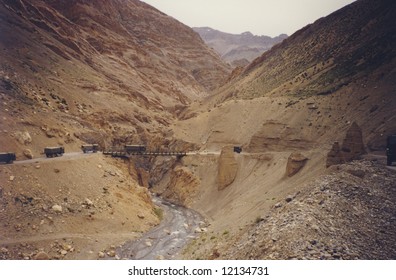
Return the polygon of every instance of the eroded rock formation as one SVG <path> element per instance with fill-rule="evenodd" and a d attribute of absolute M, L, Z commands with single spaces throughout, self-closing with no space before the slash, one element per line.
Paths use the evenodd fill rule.
<path fill-rule="evenodd" d="M 300 171 L 305 165 L 308 159 L 308 158 L 298 152 L 294 152 L 289 156 L 286 168 L 286 175 L 290 177 L 294 175 Z"/>
<path fill-rule="evenodd" d="M 341 146 L 341 148 L 338 142 L 334 142 L 332 148 L 329 152 L 327 156 L 326 165 L 328 167 L 332 165 L 339 164 L 347 162 L 354 160 L 359 159 L 361 155 L 366 154 L 366 150 L 363 142 L 362 129 L 354 121 L 348 130 Z"/>
<path fill-rule="evenodd" d="M 218 190 L 222 190 L 229 186 L 234 180 L 236 176 L 238 168 L 236 160 L 234 156 L 233 147 L 231 146 L 225 146 L 227 147 L 223 147 L 220 156 L 219 161 L 217 178 Z"/>
<path fill-rule="evenodd" d="M 366 152 L 365 147 L 363 141 L 362 131 L 360 127 L 358 126 L 356 122 L 353 122 L 351 126 L 348 130 L 346 134 L 346 136 L 342 144 L 341 149 L 342 155 L 345 162 L 348 162 L 352 160 L 359 159 L 360 156 L 367 153 Z"/>
<path fill-rule="evenodd" d="M 194 175 L 187 167 L 177 166 L 172 170 L 170 181 L 166 190 L 162 194 L 166 199 L 185 206 L 189 206 L 193 200 L 194 196 L 199 188 L 200 182 L 199 178 Z"/>
<path fill-rule="evenodd" d="M 338 141 L 334 142 L 330 151 L 328 152 L 326 162 L 326 167 L 328 167 L 334 165 L 340 164 L 343 162 L 341 154 L 341 149 L 339 143 Z"/>

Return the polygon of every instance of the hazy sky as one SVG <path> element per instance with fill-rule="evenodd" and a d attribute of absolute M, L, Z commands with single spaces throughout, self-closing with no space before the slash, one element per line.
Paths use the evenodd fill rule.
<path fill-rule="evenodd" d="M 142 0 L 161 11 L 175 18 L 181 22 L 191 27 L 210 27 L 224 32 L 236 34 L 249 31 L 256 35 L 266 35 L 274 37 L 282 33 L 290 35 L 306 25 L 315 21 L 350 3 L 354 2 L 354 0 Z"/>

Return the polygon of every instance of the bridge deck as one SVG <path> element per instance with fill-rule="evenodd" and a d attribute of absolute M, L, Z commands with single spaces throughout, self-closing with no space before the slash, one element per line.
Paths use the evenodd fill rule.
<path fill-rule="evenodd" d="M 154 151 L 134 152 L 128 152 L 130 153 L 123 151 L 104 151 L 103 154 L 108 155 L 110 155 L 114 157 L 120 157 L 139 156 L 176 156 L 180 157 L 182 156 L 186 156 L 187 154 L 186 152 L 174 151 Z"/>

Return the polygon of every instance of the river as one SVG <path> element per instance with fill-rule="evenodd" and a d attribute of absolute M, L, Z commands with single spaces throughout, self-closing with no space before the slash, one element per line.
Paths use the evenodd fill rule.
<path fill-rule="evenodd" d="M 164 214 L 161 223 L 138 239 L 130 242 L 127 242 L 115 251 L 121 259 L 147 260 L 168 259 L 179 259 L 181 251 L 188 242 L 194 239 L 198 236 L 197 229 L 200 229 L 203 220 L 202 216 L 193 210 L 170 203 L 158 197 L 154 197 L 153 201 L 157 206 L 162 208 Z"/>

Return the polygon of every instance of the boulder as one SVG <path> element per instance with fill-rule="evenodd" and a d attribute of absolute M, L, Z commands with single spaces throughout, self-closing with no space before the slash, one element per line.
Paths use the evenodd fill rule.
<path fill-rule="evenodd" d="M 26 145 L 32 143 L 32 139 L 29 133 L 30 132 L 24 131 L 19 131 L 15 133 L 15 137 L 18 142 L 24 145 Z"/>
<path fill-rule="evenodd" d="M 233 146 L 225 146 L 227 147 L 223 147 L 220 156 L 219 160 L 218 169 L 217 180 L 218 190 L 222 190 L 228 187 L 235 179 L 237 174 L 238 168 L 237 162 L 234 156 Z"/>
<path fill-rule="evenodd" d="M 53 205 L 52 208 L 53 211 L 59 213 L 63 212 L 62 211 L 62 206 L 58 205 Z"/>
<path fill-rule="evenodd" d="M 113 250 L 111 250 L 107 252 L 107 255 L 110 257 L 115 257 L 116 256 L 116 252 Z"/>
<path fill-rule="evenodd" d="M 38 252 L 36 255 L 35 255 L 33 259 L 36 260 L 48 260 L 50 259 L 49 255 L 45 252 L 43 251 Z"/>
<path fill-rule="evenodd" d="M 294 196 L 290 195 L 286 197 L 285 200 L 287 202 L 291 202 L 294 198 Z"/>
<path fill-rule="evenodd" d="M 84 204 L 89 207 L 95 206 L 94 205 L 94 203 L 89 199 L 87 198 L 85 199 L 83 204 Z"/>
<path fill-rule="evenodd" d="M 294 175 L 300 171 L 305 165 L 308 158 L 297 152 L 294 152 L 289 156 L 286 168 L 286 175 L 290 177 Z"/>
<path fill-rule="evenodd" d="M 60 254 L 63 256 L 67 255 L 68 252 L 66 250 L 62 250 L 61 249 Z"/>
<path fill-rule="evenodd" d="M 25 149 L 23 152 L 24 156 L 29 159 L 32 159 L 33 157 L 32 151 L 29 149 Z"/>
<path fill-rule="evenodd" d="M 137 216 L 139 219 L 145 219 L 145 215 L 141 213 L 138 213 Z"/>

